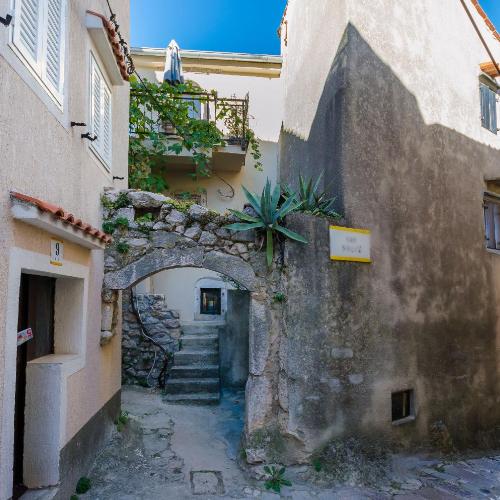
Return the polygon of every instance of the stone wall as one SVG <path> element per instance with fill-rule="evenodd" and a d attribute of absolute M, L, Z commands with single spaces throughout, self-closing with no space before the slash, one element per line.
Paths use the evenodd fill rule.
<path fill-rule="evenodd" d="M 122 381 L 126 384 L 146 385 L 154 387 L 158 386 L 158 377 L 164 365 L 165 356 L 161 349 L 145 337 L 141 332 L 140 324 L 131 302 L 131 292 L 128 290 L 123 293 L 122 354 Z M 168 353 L 172 354 L 178 350 L 181 331 L 178 312 L 168 309 L 164 295 L 146 294 L 136 295 L 138 309 L 147 335 L 164 348 Z"/>

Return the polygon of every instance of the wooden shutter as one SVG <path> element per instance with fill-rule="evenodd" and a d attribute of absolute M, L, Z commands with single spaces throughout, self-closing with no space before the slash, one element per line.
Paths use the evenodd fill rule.
<path fill-rule="evenodd" d="M 42 0 L 16 0 L 15 7 L 15 13 L 13 41 L 15 45 L 30 64 L 36 69 L 40 70 L 41 34 Z"/>
<path fill-rule="evenodd" d="M 490 126 L 490 130 L 496 134 L 498 130 L 497 121 L 497 95 L 493 90 L 489 89 L 489 106 Z"/>
<path fill-rule="evenodd" d="M 486 85 L 482 84 L 480 86 L 481 112 L 481 118 L 483 127 L 489 130 L 490 128 L 489 104 L 489 89 Z"/>
<path fill-rule="evenodd" d="M 50 85 L 52 85 L 57 92 L 61 92 L 62 82 L 63 40 L 63 0 L 47 0 L 47 20 L 46 39 L 44 59 L 44 77 Z"/>
<path fill-rule="evenodd" d="M 112 140 L 112 98 L 111 93 L 104 81 L 103 82 L 103 103 L 103 141 L 102 145 L 103 151 L 102 151 L 104 159 L 109 163 L 111 162 Z"/>

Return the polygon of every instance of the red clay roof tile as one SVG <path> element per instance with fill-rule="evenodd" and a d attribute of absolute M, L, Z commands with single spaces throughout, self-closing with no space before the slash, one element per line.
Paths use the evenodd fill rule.
<path fill-rule="evenodd" d="M 98 229 L 93 227 L 89 224 L 84 222 L 80 219 L 75 218 L 73 214 L 67 212 L 62 208 L 58 206 L 33 197 L 12 191 L 10 193 L 12 198 L 28 203 L 37 207 L 40 211 L 52 214 L 56 218 L 67 224 L 71 225 L 84 233 L 94 237 L 100 240 L 104 243 L 107 244 L 111 243 L 112 239 L 109 235 Z"/>

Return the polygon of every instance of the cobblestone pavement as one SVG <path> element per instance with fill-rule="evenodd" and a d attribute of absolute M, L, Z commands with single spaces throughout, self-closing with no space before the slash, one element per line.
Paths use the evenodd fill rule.
<path fill-rule="evenodd" d="M 445 461 L 430 457 L 396 455 L 390 458 L 385 477 L 372 488 L 357 485 L 351 479 L 350 484 L 333 485 L 325 483 L 311 467 L 288 467 L 285 476 L 292 481 L 292 487 L 284 487 L 280 495 L 265 490 L 261 466 L 245 472 L 237 464 L 242 423 L 243 393 L 225 393 L 221 405 L 216 407 L 196 407 L 169 405 L 164 402 L 161 394 L 145 389 L 124 387 L 123 392 L 123 410 L 128 411 L 130 419 L 121 432 L 116 432 L 111 442 L 97 459 L 89 476 L 92 482 L 91 490 L 79 498 L 97 500 L 134 500 L 139 499 L 166 500 L 233 498 L 237 499 L 250 498 L 269 500 L 282 498 L 292 500 L 368 499 L 431 500 L 472 499 L 500 499 L 500 455 L 495 455 Z"/>

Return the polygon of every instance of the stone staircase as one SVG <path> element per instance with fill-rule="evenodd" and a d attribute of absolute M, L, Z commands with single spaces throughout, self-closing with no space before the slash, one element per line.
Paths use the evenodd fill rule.
<path fill-rule="evenodd" d="M 219 346 L 219 328 L 223 325 L 218 322 L 199 322 L 182 325 L 181 347 L 179 351 L 174 354 L 174 363 L 165 387 L 166 401 L 170 403 L 200 405 L 218 404 L 220 400 Z"/>

